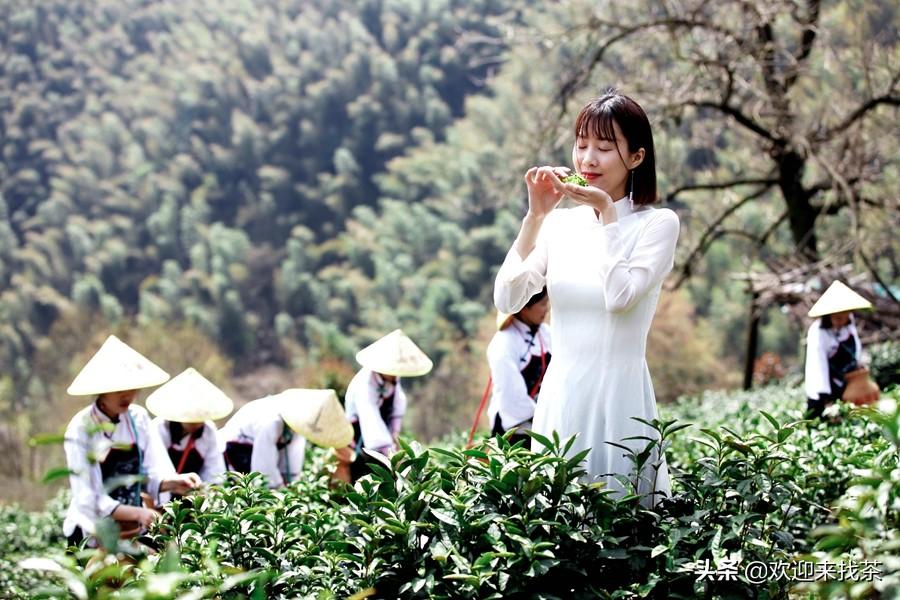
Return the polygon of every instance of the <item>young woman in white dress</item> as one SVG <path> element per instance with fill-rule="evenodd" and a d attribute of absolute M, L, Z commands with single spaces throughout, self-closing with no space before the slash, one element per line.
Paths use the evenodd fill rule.
<path fill-rule="evenodd" d="M 534 418 L 534 431 L 547 436 L 555 430 L 563 438 L 578 434 L 570 454 L 590 448 L 584 464 L 589 479 L 603 481 L 618 494 L 633 491 L 646 495 L 649 504 L 670 493 L 669 476 L 664 457 L 653 455 L 644 470 L 637 474 L 627 453 L 607 441 L 640 450 L 647 442 L 628 438 L 637 436 L 656 437 L 655 430 L 635 419 L 657 419 L 656 400 L 646 360 L 646 342 L 664 278 L 672 269 L 680 220 L 672 210 L 651 208 L 657 199 L 654 146 L 649 121 L 642 108 L 631 98 L 613 91 L 584 105 L 575 122 L 572 158 L 575 171 L 587 181 L 587 186 L 561 181 L 571 172 L 567 167 L 535 166 L 524 174 L 528 192 L 528 210 L 515 241 L 497 275 L 493 297 L 499 311 L 515 313 L 546 284 L 554 314 L 550 327 L 555 351 L 543 383 Z M 578 205 L 573 209 L 556 209 L 565 195 Z"/>

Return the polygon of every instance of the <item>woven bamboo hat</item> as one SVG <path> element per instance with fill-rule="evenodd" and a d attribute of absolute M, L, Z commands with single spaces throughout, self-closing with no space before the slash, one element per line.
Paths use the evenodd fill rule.
<path fill-rule="evenodd" d="M 381 374 L 407 377 L 424 375 L 432 369 L 433 363 L 417 345 L 398 328 L 357 353 L 356 360 L 364 367 Z"/>
<path fill-rule="evenodd" d="M 334 390 L 330 389 L 310 389 L 290 388 L 273 397 L 278 402 L 281 415 L 288 426 L 311 442 L 320 446 L 340 448 L 350 445 L 353 438 L 353 429 L 348 420 Z"/>
<path fill-rule="evenodd" d="M 863 297 L 855 292 L 843 283 L 836 280 L 829 287 L 812 307 L 807 315 L 813 318 L 840 312 L 872 308 L 872 304 Z"/>
<path fill-rule="evenodd" d="M 101 347 L 77 375 L 67 390 L 70 395 L 79 396 L 88 396 L 120 391 L 139 389 L 157 386 L 169 380 L 169 374 L 114 335 L 110 335 Z"/>
<path fill-rule="evenodd" d="M 184 423 L 197 423 L 220 419 L 231 413 L 233 408 L 233 401 L 221 390 L 193 368 L 188 368 L 149 395 L 146 401 L 146 408 L 155 415 L 169 421 Z"/>

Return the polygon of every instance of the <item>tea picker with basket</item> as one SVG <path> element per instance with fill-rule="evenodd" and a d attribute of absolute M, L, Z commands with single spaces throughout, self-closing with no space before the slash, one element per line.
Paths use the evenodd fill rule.
<path fill-rule="evenodd" d="M 62 528 L 71 546 L 95 534 L 97 522 L 108 516 L 119 525 L 122 538 L 137 535 L 159 515 L 152 508 L 158 501 L 160 492 L 184 493 L 202 484 L 195 473 L 177 475 L 146 410 L 133 404 L 139 390 L 160 385 L 170 379 L 168 374 L 144 356 L 114 336 L 110 336 L 68 387 L 68 394 L 75 396 L 92 396 L 96 399 L 72 418 L 65 433 L 64 444 L 72 495 Z"/>
<path fill-rule="evenodd" d="M 815 319 L 808 329 L 805 371 L 805 389 L 808 400 L 808 417 L 822 417 L 825 410 L 839 399 L 858 405 L 872 404 L 879 399 L 879 387 L 868 378 L 868 370 L 862 363 L 862 347 L 852 311 L 872 308 L 872 304 L 840 281 L 834 281 L 809 311 L 808 316 Z"/>

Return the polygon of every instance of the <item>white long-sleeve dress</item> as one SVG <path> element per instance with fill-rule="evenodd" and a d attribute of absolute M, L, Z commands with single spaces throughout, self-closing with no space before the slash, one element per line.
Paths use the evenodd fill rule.
<path fill-rule="evenodd" d="M 553 210 L 545 219 L 532 252 L 523 259 L 512 247 L 495 280 L 494 299 L 498 310 L 514 314 L 546 283 L 552 310 L 551 333 L 554 344 L 554 354 L 543 383 L 534 418 L 534 431 L 545 436 L 556 430 L 562 438 L 579 434 L 570 455 L 591 447 L 585 466 L 589 479 L 603 481 L 619 495 L 626 489 L 615 475 L 635 480 L 634 466 L 623 450 L 604 443 L 615 442 L 640 450 L 647 442 L 622 440 L 632 436 L 657 437 L 654 430 L 632 418 L 657 419 L 656 400 L 646 359 L 646 341 L 664 279 L 672 268 L 679 229 L 678 216 L 671 210 L 632 206 L 626 198 L 614 203 L 619 221 L 604 225 L 590 206 Z M 639 493 L 671 492 L 666 460 L 655 457 L 650 462 L 661 462 L 659 469 L 646 469 L 637 480 Z"/>

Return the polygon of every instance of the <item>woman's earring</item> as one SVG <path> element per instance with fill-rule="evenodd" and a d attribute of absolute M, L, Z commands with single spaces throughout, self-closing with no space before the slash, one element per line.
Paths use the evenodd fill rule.
<path fill-rule="evenodd" d="M 633 169 L 630 173 L 630 179 L 629 200 L 630 208 L 633 212 L 634 208 L 633 196 L 634 178 L 634 173 Z"/>

